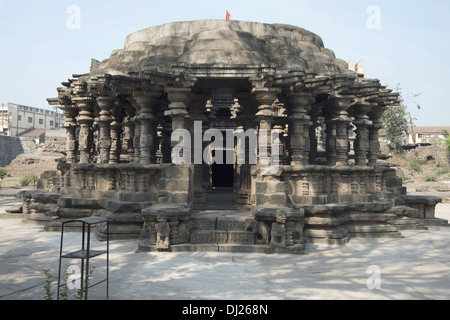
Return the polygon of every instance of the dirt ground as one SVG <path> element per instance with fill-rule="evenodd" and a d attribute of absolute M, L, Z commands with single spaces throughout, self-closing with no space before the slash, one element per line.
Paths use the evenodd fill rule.
<path fill-rule="evenodd" d="M 46 152 L 42 146 L 36 150 L 33 154 L 22 154 L 15 158 L 10 165 L 5 168 L 7 172 L 7 176 L 1 183 L 1 190 L 21 188 L 20 182 L 25 176 L 36 175 L 38 178 L 44 172 L 58 169 L 56 159 L 63 157 L 62 153 L 52 152 Z M 30 188 L 34 186 L 26 186 Z"/>

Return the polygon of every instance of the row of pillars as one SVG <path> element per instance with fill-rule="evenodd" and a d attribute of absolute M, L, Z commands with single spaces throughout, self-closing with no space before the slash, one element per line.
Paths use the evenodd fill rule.
<path fill-rule="evenodd" d="M 92 163 L 94 139 L 94 121 L 98 121 L 98 151 L 100 163 L 120 163 L 120 158 L 123 127 L 127 128 L 128 153 L 133 163 L 144 164 L 153 164 L 157 162 L 156 151 L 159 147 L 157 136 L 158 119 L 155 115 L 156 108 L 162 91 L 136 92 L 127 102 L 111 96 L 81 97 L 72 98 L 71 104 L 60 105 L 66 118 L 65 125 L 67 132 L 67 162 L 77 164 L 79 152 L 79 163 Z M 336 95 L 321 103 L 316 103 L 311 92 L 290 92 L 288 96 L 291 111 L 287 118 L 288 126 L 288 140 L 285 145 L 289 152 L 291 165 L 306 165 L 315 163 L 318 143 L 315 132 L 319 124 L 318 118 L 324 115 L 326 127 L 326 143 L 325 148 L 328 165 L 347 165 L 349 158 L 349 146 L 348 128 L 351 123 L 356 127 L 356 139 L 354 143 L 355 164 L 361 166 L 376 166 L 380 146 L 378 133 L 381 126 L 380 120 L 385 108 L 376 103 L 364 102 L 354 102 L 356 96 L 344 95 Z M 163 114 L 172 120 L 172 131 L 179 129 L 186 129 L 191 92 L 190 88 L 165 88 L 169 101 L 168 110 Z M 258 105 L 256 117 L 260 129 L 274 130 L 278 120 L 273 111 L 273 104 L 281 90 L 274 88 L 253 89 L 253 96 Z M 97 106 L 99 110 L 97 120 L 94 111 Z M 170 130 L 163 138 L 170 140 Z"/>
<path fill-rule="evenodd" d="M 349 164 L 349 129 L 352 123 L 356 128 L 356 138 L 354 142 L 355 166 L 376 166 L 380 150 L 379 131 L 382 127 L 381 122 L 381 117 L 385 109 L 383 105 L 373 102 L 357 101 L 353 95 L 331 95 L 327 101 L 317 103 L 310 92 L 290 92 L 288 97 L 291 110 L 288 116 L 288 140 L 286 144 L 290 158 L 290 165 L 307 165 L 316 163 L 318 143 L 316 132 L 316 128 L 320 125 L 319 118 L 324 116 L 326 128 L 326 140 L 325 145 L 327 164 L 331 166 L 341 166 Z M 269 114 L 270 101 L 274 101 L 279 91 L 275 89 L 266 89 L 256 94 L 256 100 L 261 103 L 257 117 L 261 119 L 260 128 L 271 130 L 274 119 Z"/>

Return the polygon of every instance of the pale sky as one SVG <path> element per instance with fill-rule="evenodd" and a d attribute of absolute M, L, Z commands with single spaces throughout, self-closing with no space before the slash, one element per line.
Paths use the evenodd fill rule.
<path fill-rule="evenodd" d="M 334 51 L 337 57 L 344 60 L 365 61 L 366 77 L 377 79 L 394 89 L 399 82 L 409 111 L 417 118 L 416 125 L 450 125 L 449 109 L 450 105 L 450 71 L 446 61 L 450 55 L 450 0 L 417 1 L 351 0 L 249 0 L 184 0 L 128 0 L 124 1 L 104 0 L 0 0 L 0 101 L 39 107 L 48 107 L 46 99 L 58 96 L 56 88 L 73 75 L 89 72 L 91 58 L 103 60 L 108 58 L 113 50 L 123 48 L 126 36 L 138 30 L 171 22 L 207 19 L 225 19 L 226 9 L 231 13 L 231 19 L 257 22 L 290 24 L 304 28 L 321 36 L 326 47 Z M 79 29 L 68 28 L 67 21 L 73 22 L 73 11 L 67 11 L 72 5 L 80 9 Z M 421 104 L 421 110 L 417 110 L 415 104 Z M 413 95 L 421 93 L 419 97 L 413 99 Z"/>

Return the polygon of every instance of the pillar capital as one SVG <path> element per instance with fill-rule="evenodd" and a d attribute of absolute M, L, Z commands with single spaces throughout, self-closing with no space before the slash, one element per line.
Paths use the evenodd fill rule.
<path fill-rule="evenodd" d="M 111 110 L 113 109 L 115 102 L 115 98 L 110 96 L 99 96 L 101 97 L 97 97 L 97 103 L 101 111 L 100 112 L 99 122 L 112 122 L 111 114 Z"/>
<path fill-rule="evenodd" d="M 367 126 L 372 125 L 372 121 L 369 120 L 369 118 L 368 114 L 376 105 L 376 103 L 364 102 L 357 102 L 352 106 L 353 116 L 355 119 L 354 124 L 358 126 L 359 125 L 363 125 Z"/>
<path fill-rule="evenodd" d="M 191 88 L 166 87 L 165 91 L 168 95 L 169 105 L 169 110 L 164 112 L 164 115 L 174 118 L 175 117 L 184 117 L 188 115 L 187 107 L 190 102 L 191 98 Z"/>
<path fill-rule="evenodd" d="M 92 124 L 94 121 L 93 108 L 95 103 L 95 99 L 92 97 L 78 97 L 73 99 L 73 102 L 75 102 L 80 111 L 78 119 L 77 119 L 80 124 Z"/>

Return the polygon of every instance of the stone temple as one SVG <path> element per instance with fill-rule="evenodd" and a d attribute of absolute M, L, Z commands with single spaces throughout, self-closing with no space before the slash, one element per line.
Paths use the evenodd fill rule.
<path fill-rule="evenodd" d="M 128 36 L 123 49 L 113 51 L 109 59 L 91 62 L 90 73 L 74 75 L 58 89 L 58 97 L 47 101 L 64 111 L 67 134 L 66 156 L 58 161 L 58 176 L 42 177 L 40 190 L 21 193 L 24 200 L 23 212 L 30 214 L 30 218 L 45 221 L 48 230 L 56 230 L 65 219 L 92 216 L 107 216 L 111 224 L 110 235 L 112 239 L 139 239 L 139 249 L 150 251 L 194 251 L 198 250 L 301 253 L 309 241 L 343 245 L 353 237 L 400 237 L 402 229 L 421 228 L 441 221 L 434 217 L 435 206 L 442 199 L 432 197 L 408 196 L 393 168 L 381 159 L 378 133 L 381 127 L 380 119 L 387 107 L 399 103 L 399 95 L 381 84 L 379 80 L 367 78 L 326 48 L 318 35 L 296 26 L 225 20 L 203 20 L 171 23 L 138 31 Z M 259 141 L 266 141 L 266 152 L 257 151 L 256 162 L 237 162 L 238 158 L 249 159 L 253 151 L 247 138 L 243 148 L 238 148 L 237 138 L 212 150 L 206 147 L 218 138 L 205 139 L 205 133 L 212 129 L 224 136 L 229 132 L 255 132 Z M 179 128 L 192 134 L 190 149 L 183 149 L 181 155 L 192 162 L 174 163 L 172 151 L 181 140 L 172 137 Z M 211 150 L 210 157 L 220 155 L 233 161 L 193 161 L 205 150 Z M 262 132 L 275 132 L 278 138 L 276 142 Z M 104 228 L 98 227 L 97 235 L 104 238 Z M 200 141 L 195 134 L 200 129 Z"/>

